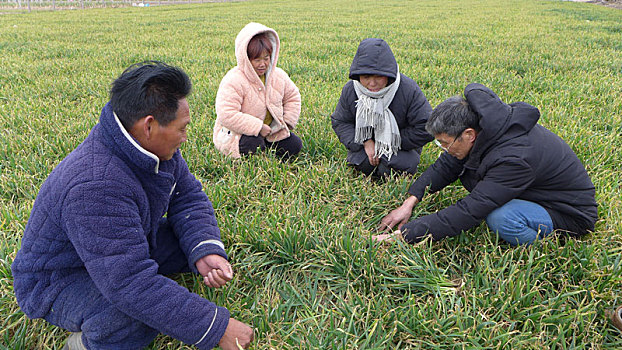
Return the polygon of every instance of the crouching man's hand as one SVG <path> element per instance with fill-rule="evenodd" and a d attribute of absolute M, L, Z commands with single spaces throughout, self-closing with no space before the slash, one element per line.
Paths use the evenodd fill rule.
<path fill-rule="evenodd" d="M 374 235 L 371 237 L 373 242 L 383 242 L 387 243 L 396 241 L 402 239 L 403 239 L 402 232 L 399 230 L 393 231 L 395 232 L 384 234 Z"/>
<path fill-rule="evenodd" d="M 240 348 L 245 349 L 249 348 L 250 345 L 254 338 L 254 332 L 252 328 L 244 323 L 243 323 L 232 318 L 230 318 L 229 323 L 218 345 L 224 350 L 239 350 Z"/>
<path fill-rule="evenodd" d="M 403 225 L 407 223 L 409 219 L 412 214 L 413 208 L 419 203 L 419 199 L 414 196 L 410 196 L 401 206 L 393 210 L 380 221 L 382 222 L 378 225 L 377 230 L 387 233 L 397 225 L 397 229 L 401 229 Z"/>
<path fill-rule="evenodd" d="M 229 281 L 233 278 L 233 272 L 231 266 L 228 261 L 219 255 L 215 254 L 211 254 L 203 257 L 196 262 L 197 269 L 204 278 L 204 282 L 208 287 L 217 288 L 224 286 Z"/>

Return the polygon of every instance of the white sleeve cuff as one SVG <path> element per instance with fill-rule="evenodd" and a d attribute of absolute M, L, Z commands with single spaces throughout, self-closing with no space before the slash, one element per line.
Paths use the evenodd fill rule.
<path fill-rule="evenodd" d="M 221 241 L 213 239 L 211 240 L 206 240 L 201 242 L 195 246 L 192 250 L 190 254 L 191 254 L 198 248 L 206 244 L 212 244 L 216 245 L 222 249 L 222 250 L 226 249 L 224 248 L 224 244 Z"/>

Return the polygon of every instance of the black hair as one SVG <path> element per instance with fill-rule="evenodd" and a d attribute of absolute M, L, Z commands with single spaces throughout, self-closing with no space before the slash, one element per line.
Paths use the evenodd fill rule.
<path fill-rule="evenodd" d="M 461 96 L 453 96 L 439 104 L 432 112 L 425 126 L 426 131 L 433 136 L 444 133 L 452 137 L 456 137 L 462 133 L 466 128 L 472 128 L 479 132 L 481 129 L 479 122 L 480 118 L 472 109 L 466 100 Z"/>
<path fill-rule="evenodd" d="M 189 95 L 192 85 L 188 76 L 182 69 L 156 61 L 146 61 L 129 66 L 112 84 L 110 94 L 110 102 L 113 110 L 125 128 L 129 130 L 137 120 L 151 114 L 159 123 L 165 126 L 176 118 L 176 114 L 178 107 L 178 101 Z"/>

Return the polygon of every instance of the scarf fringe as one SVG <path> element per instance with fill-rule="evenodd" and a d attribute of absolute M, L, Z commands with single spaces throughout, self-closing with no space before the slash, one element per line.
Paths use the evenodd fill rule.
<path fill-rule="evenodd" d="M 401 139 L 399 135 L 393 135 L 391 142 L 391 146 L 381 142 L 375 142 L 375 157 L 380 157 L 385 156 L 389 161 L 393 155 L 396 155 L 401 144 Z"/>
<path fill-rule="evenodd" d="M 356 118 L 354 142 L 360 144 L 369 139 L 374 139 L 375 143 L 375 156 L 378 157 L 384 156 L 390 160 L 392 156 L 397 154 L 401 147 L 401 140 L 400 131 L 393 114 L 388 107 L 391 103 L 399 86 L 400 81 L 399 70 L 397 78 L 393 84 L 377 92 L 372 92 L 368 90 L 358 81 L 354 81 L 354 88 L 358 98 L 356 101 Z"/>
<path fill-rule="evenodd" d="M 355 142 L 361 144 L 365 141 L 374 137 L 374 129 L 377 129 L 378 124 L 377 119 L 378 119 L 373 111 L 374 101 L 369 99 L 358 99 L 356 102 L 357 114 L 357 118 L 360 118 L 364 122 L 361 127 L 357 127 L 355 130 Z"/>
<path fill-rule="evenodd" d="M 374 133 L 374 129 L 370 126 L 370 127 L 361 128 L 357 128 L 355 131 L 355 137 L 354 141 L 357 143 L 361 144 L 365 141 L 373 138 Z"/>
<path fill-rule="evenodd" d="M 391 138 L 390 143 L 383 142 L 383 140 L 377 139 L 375 141 L 375 157 L 387 156 L 386 157 L 389 161 L 393 155 L 396 155 L 401 146 L 401 134 L 391 134 Z M 354 142 L 361 144 L 365 141 L 374 138 L 374 131 L 380 134 L 384 132 L 384 124 L 370 122 L 371 126 L 364 127 L 355 129 L 355 135 Z M 368 116 L 364 117 L 368 119 Z"/>

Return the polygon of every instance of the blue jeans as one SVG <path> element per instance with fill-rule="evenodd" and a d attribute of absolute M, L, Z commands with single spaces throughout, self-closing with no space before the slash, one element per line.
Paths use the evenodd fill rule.
<path fill-rule="evenodd" d="M 514 246 L 519 245 L 526 245 L 530 244 L 537 239 L 541 239 L 549 235 L 553 230 L 553 223 L 551 218 L 547 211 L 541 206 L 535 203 L 518 199 L 513 199 L 504 205 L 496 209 L 487 216 L 486 221 L 490 229 L 495 232 L 505 241 Z"/>

